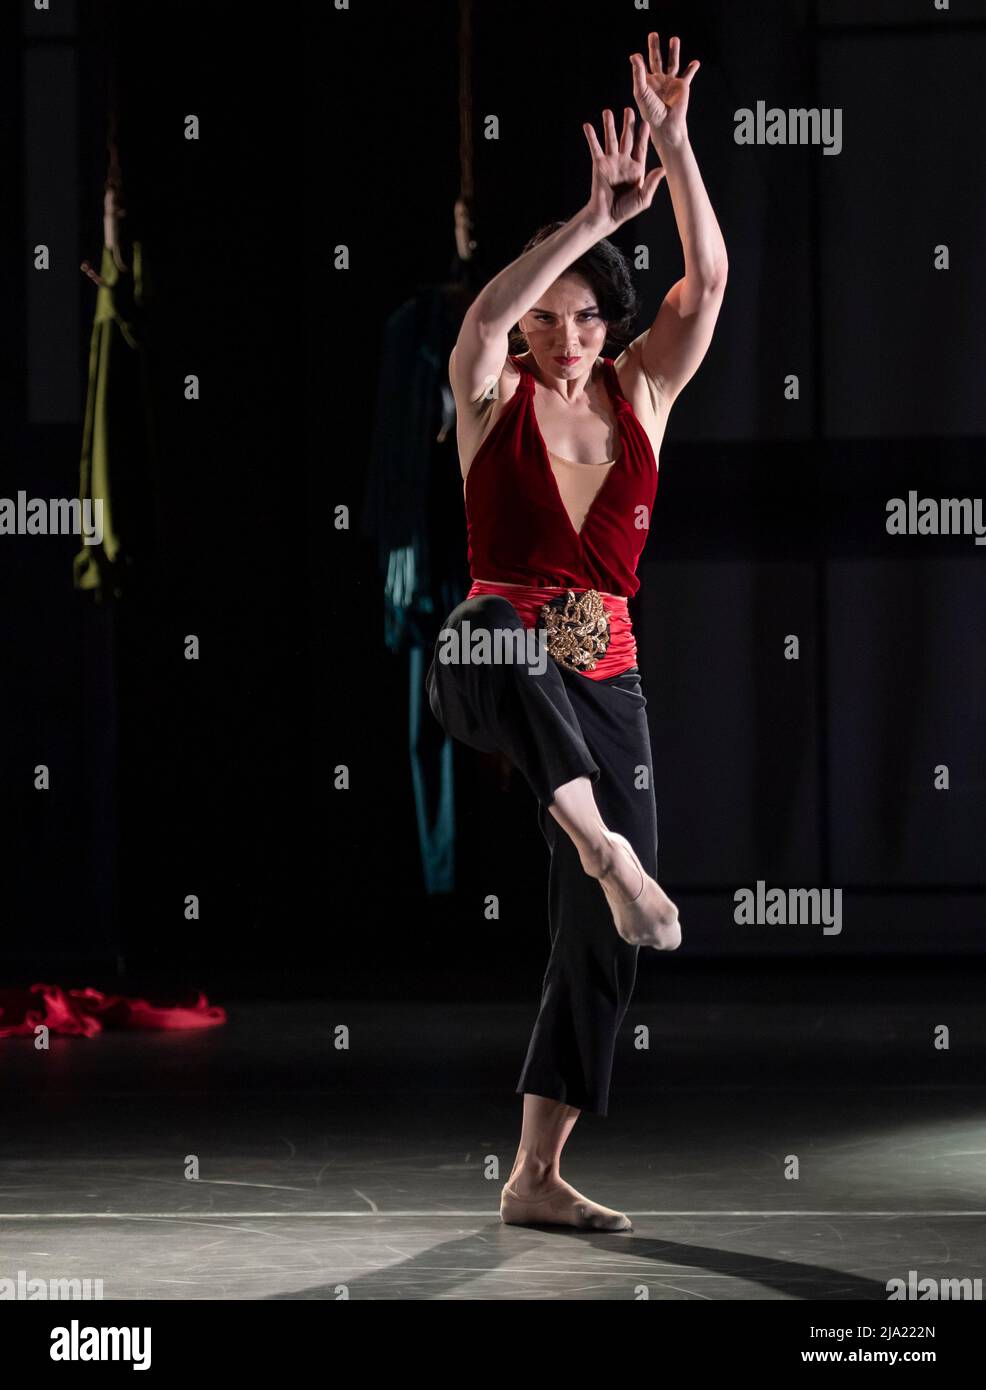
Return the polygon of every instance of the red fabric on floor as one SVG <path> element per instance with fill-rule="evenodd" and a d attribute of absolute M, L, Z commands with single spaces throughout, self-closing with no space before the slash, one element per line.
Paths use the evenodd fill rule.
<path fill-rule="evenodd" d="M 0 1038 L 33 1034 L 36 1027 L 43 1025 L 56 1033 L 94 1037 L 107 1028 L 134 1029 L 197 1029 L 215 1026 L 227 1022 L 227 1013 L 222 1007 L 209 1005 L 206 997 L 200 991 L 191 1005 L 155 1006 L 143 999 L 104 994 L 93 988 L 63 990 L 61 986 L 38 983 L 27 989 L 0 989 Z"/>

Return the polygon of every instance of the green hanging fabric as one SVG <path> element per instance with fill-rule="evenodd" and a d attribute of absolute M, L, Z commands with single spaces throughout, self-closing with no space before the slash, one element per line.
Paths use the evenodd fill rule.
<path fill-rule="evenodd" d="M 144 348 L 144 314 L 150 290 L 140 241 L 132 242 L 130 270 L 120 271 L 108 246 L 103 247 L 100 274 L 105 284 L 98 287 L 90 348 L 88 384 L 81 456 L 79 502 L 102 500 L 102 540 L 97 544 L 84 544 L 73 560 L 73 586 L 80 590 L 94 590 L 98 601 L 122 594 L 127 569 L 134 563 L 139 539 L 151 520 L 140 512 L 147 492 L 146 470 L 151 456 L 151 434 Z"/>

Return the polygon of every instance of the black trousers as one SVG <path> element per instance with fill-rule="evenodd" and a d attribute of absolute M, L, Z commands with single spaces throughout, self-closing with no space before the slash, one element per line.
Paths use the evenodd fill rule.
<path fill-rule="evenodd" d="M 549 847 L 548 917 L 551 947 L 537 1019 L 516 1091 L 557 1100 L 594 1114 L 607 1115 L 616 1037 L 633 993 L 639 949 L 619 937 L 600 884 L 584 872 L 573 842 L 548 811 L 557 787 L 583 774 L 590 778 L 601 816 L 609 829 L 627 837 L 648 874 L 657 877 L 657 825 L 651 745 L 638 667 L 606 680 L 594 680 L 559 665 L 548 656 L 543 673 L 528 659 L 483 664 L 440 660 L 441 633 L 425 680 L 431 709 L 448 734 L 481 751 L 502 751 L 526 779 L 538 802 L 538 823 Z M 515 607 L 499 595 L 481 595 L 458 604 L 442 629 L 459 631 L 468 618 L 468 632 L 524 629 Z"/>

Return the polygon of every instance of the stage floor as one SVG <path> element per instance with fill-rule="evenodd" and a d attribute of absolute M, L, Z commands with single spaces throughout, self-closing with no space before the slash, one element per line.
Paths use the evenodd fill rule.
<path fill-rule="evenodd" d="M 233 1002 L 210 989 L 210 1000 L 230 1008 L 227 1025 L 200 1033 L 106 1034 L 94 1040 L 54 1038 L 47 1054 L 27 1040 L 2 1040 L 4 1133 L 0 1145 L 0 1279 L 101 1279 L 104 1299 L 737 1300 L 887 1300 L 890 1279 L 982 1279 L 986 1229 L 986 1034 L 978 978 L 962 972 L 868 996 L 865 979 L 833 996 L 757 982 L 747 967 L 728 988 L 693 977 L 670 998 L 666 980 L 639 991 L 620 1036 L 608 1117 L 582 1116 L 565 1150 L 562 1175 L 586 1195 L 630 1214 L 634 1231 L 614 1235 L 501 1225 L 497 1202 L 516 1150 L 522 1101 L 513 1093 L 536 1006 L 492 1003 Z M 951 1049 L 935 1051 L 932 1030 L 943 1022 L 951 1029 Z M 640 1026 L 649 1028 L 649 1049 L 633 1046 Z M 335 1047 L 338 1028 L 348 1028 L 348 1050 Z"/>

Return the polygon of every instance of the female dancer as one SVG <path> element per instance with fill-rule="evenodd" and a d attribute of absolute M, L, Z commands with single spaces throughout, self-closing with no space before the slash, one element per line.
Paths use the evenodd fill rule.
<path fill-rule="evenodd" d="M 650 740 L 627 600 L 639 590 L 635 569 L 646 539 L 657 483 L 657 457 L 671 405 L 707 352 L 722 301 L 727 269 L 725 245 L 688 141 L 685 120 L 695 60 L 678 76 L 679 40 L 672 36 L 665 68 L 657 33 L 651 33 L 648 69 L 639 54 L 630 55 L 640 126 L 628 107 L 618 143 L 612 111 L 604 110 L 605 149 L 590 124 L 583 125 L 593 161 L 589 201 L 571 220 L 540 229 L 519 257 L 486 285 L 467 312 L 449 363 L 468 528 L 471 589 L 445 621 L 426 680 L 432 712 L 449 734 L 482 751 L 502 750 L 524 775 L 538 800 L 538 822 L 550 848 L 549 921 L 552 947 L 538 1016 L 517 1090 L 525 1099 L 517 1158 L 501 1195 L 501 1219 L 508 1224 L 555 1224 L 605 1230 L 630 1230 L 628 1217 L 588 1199 L 560 1178 L 560 1154 L 581 1110 L 606 1115 L 616 1035 L 630 1002 L 640 945 L 674 950 L 682 939 L 675 906 L 657 883 L 657 825 Z M 626 260 L 606 237 L 648 206 L 666 176 L 684 254 L 685 275 L 670 289 L 650 330 L 630 341 L 637 303 Z M 499 656 L 478 661 L 471 646 L 479 632 Z M 648 132 L 664 167 L 645 173 Z M 511 329 L 528 348 L 521 356 L 508 353 Z M 601 355 L 608 340 L 625 348 L 615 360 Z"/>

